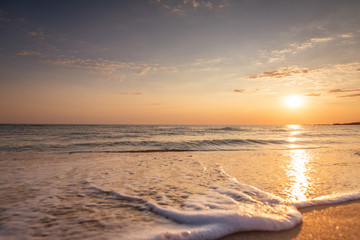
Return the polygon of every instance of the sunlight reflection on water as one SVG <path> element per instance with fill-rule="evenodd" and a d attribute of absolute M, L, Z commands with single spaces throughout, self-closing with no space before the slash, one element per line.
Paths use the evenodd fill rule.
<path fill-rule="evenodd" d="M 301 201 L 306 200 L 310 190 L 311 186 L 311 179 L 310 175 L 311 167 L 309 163 L 312 159 L 310 155 L 307 150 L 301 149 L 295 149 L 297 146 L 296 142 L 298 140 L 296 136 L 301 133 L 301 125 L 288 125 L 287 127 L 291 130 L 289 133 L 288 142 L 290 142 L 290 148 L 295 148 L 289 151 L 290 162 L 287 168 L 287 175 L 289 179 L 289 188 L 287 191 L 289 196 L 289 200 L 294 201 Z"/>
<path fill-rule="evenodd" d="M 300 147 L 295 143 L 298 141 L 297 135 L 301 133 L 301 126 L 299 125 L 287 125 L 287 127 L 290 131 L 289 132 L 289 137 L 287 138 L 287 142 L 292 143 L 288 146 L 293 149 Z"/>
<path fill-rule="evenodd" d="M 289 192 L 290 196 L 290 200 L 302 201 L 307 199 L 307 197 L 309 186 L 309 167 L 308 162 L 309 164 L 310 157 L 305 150 L 299 149 L 294 149 L 296 150 L 291 150 L 289 154 L 291 158 L 291 160 L 287 173 L 290 180 L 291 180 Z"/>

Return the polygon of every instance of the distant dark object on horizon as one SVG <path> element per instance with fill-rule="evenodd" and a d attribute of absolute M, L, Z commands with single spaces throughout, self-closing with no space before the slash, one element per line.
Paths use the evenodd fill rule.
<path fill-rule="evenodd" d="M 335 123 L 332 125 L 360 125 L 360 122 L 353 122 L 351 123 Z"/>

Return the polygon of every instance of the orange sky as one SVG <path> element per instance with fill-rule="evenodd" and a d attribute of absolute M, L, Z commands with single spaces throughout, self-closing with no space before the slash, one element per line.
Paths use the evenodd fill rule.
<path fill-rule="evenodd" d="M 118 124 L 309 124 L 360 121 L 360 1 L 294 1 L 238 1 L 168 1 L 111 1 L 104 3 L 93 1 L 85 2 L 79 1 L 75 4 L 50 2 L 37 6 L 21 0 L 17 6 L 10 1 L 0 4 L 0 28 L 4 36 L 0 40 L 0 123 L 91 123 Z M 296 109 L 285 105 L 286 96 L 299 95 L 305 102 Z"/>

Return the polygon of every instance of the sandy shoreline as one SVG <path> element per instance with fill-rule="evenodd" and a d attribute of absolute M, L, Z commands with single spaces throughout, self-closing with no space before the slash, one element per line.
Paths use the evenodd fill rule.
<path fill-rule="evenodd" d="M 277 196 L 296 186 L 296 179 L 291 179 L 285 170 L 299 159 L 291 156 L 292 151 L 273 151 L 213 152 L 180 152 L 124 154 L 100 154 L 42 155 L 38 152 L 28 160 L 22 160 L 25 153 L 11 154 L 11 158 L 2 161 L 0 175 L 8 189 L 3 188 L 2 211 L 0 238 L 25 239 L 31 238 L 42 239 L 54 238 L 101 239 L 111 239 L 115 237 L 121 239 L 135 239 L 143 234 L 140 230 L 148 225 L 149 232 L 157 227 L 164 228 L 163 232 L 176 230 L 166 216 L 150 212 L 148 207 L 142 203 L 148 200 L 157 203 L 150 195 L 169 191 L 168 196 L 175 197 L 193 189 L 197 190 L 181 198 L 187 200 L 192 196 L 209 191 L 217 184 L 222 184 L 226 187 L 233 183 L 229 180 L 238 178 L 238 184 L 233 185 L 249 184 L 265 192 L 270 192 Z M 360 200 L 339 204 L 325 205 L 300 209 L 303 215 L 303 223 L 290 230 L 277 232 L 241 232 L 222 238 L 222 240 L 267 239 L 360 239 L 359 215 L 360 211 Z M 316 164 L 309 160 L 309 168 L 297 168 L 309 174 L 307 180 L 313 186 L 318 186 L 319 191 L 307 197 L 311 199 L 325 194 L 320 190 L 326 186 L 336 192 L 335 184 L 340 182 L 337 189 L 350 190 L 358 189 L 358 164 L 351 164 L 347 167 L 343 165 L 339 166 L 341 154 L 328 150 L 296 150 L 297 156 L 310 156 Z M 135 196 L 151 188 L 146 199 L 125 207 L 133 202 L 109 197 L 108 190 L 113 190 L 120 195 Z M 358 155 L 354 155 L 347 163 L 358 163 Z M 204 188 L 192 182 L 209 183 Z M 130 221 L 138 223 L 139 227 L 131 228 Z M 321 178 L 322 186 L 312 179 Z M 279 195 L 286 200 L 290 195 Z M 211 227 L 206 237 L 211 238 Z M 190 230 L 197 228 L 196 221 Z M 175 209 L 181 209 L 181 205 L 176 205 Z M 179 191 L 171 187 L 176 186 Z M 24 210 L 19 214 L 19 209 Z M 311 175 L 312 171 L 317 175 Z M 135 237 L 130 236 L 133 232 Z"/>
<path fill-rule="evenodd" d="M 291 230 L 275 232 L 263 232 L 257 231 L 236 233 L 220 239 L 223 240 L 250 240 L 261 239 L 268 240 L 283 239 L 281 240 L 292 239 L 300 240 L 311 239 L 360 239 L 360 226 L 359 222 L 360 206 L 360 200 L 343 203 L 303 208 L 299 209 L 303 215 L 303 222 Z"/>

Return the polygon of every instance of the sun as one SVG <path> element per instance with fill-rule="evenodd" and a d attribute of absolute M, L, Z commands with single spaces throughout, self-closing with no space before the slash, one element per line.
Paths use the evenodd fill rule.
<path fill-rule="evenodd" d="M 303 103 L 303 98 L 301 96 L 297 95 L 290 95 L 292 96 L 288 96 L 285 100 L 285 104 L 290 107 L 292 108 L 296 108 L 300 107 Z"/>

